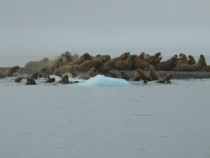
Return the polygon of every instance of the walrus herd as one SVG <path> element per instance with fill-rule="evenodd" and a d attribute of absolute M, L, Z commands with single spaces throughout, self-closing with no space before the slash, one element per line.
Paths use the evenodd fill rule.
<path fill-rule="evenodd" d="M 115 58 L 111 58 L 110 55 L 99 55 L 93 56 L 88 53 L 84 53 L 81 57 L 77 54 L 72 55 L 68 51 L 58 56 L 50 61 L 49 58 L 45 58 L 39 61 L 30 61 L 25 64 L 25 68 L 30 69 L 36 71 L 36 73 L 31 74 L 28 76 L 18 76 L 15 80 L 15 82 L 21 82 L 25 77 L 27 80 L 26 85 L 36 85 L 35 79 L 41 78 L 43 73 L 48 76 L 53 75 L 61 76 L 61 80 L 56 83 L 68 84 L 74 82 L 69 82 L 69 77 L 73 78 L 84 79 L 86 80 L 99 74 L 110 77 L 116 78 L 120 78 L 124 79 L 128 81 L 138 81 L 142 80 L 144 84 L 150 81 L 156 81 L 156 83 L 171 83 L 172 74 L 166 74 L 161 78 L 157 71 L 182 71 L 186 72 L 199 71 L 210 71 L 210 65 L 207 65 L 205 58 L 203 54 L 200 55 L 197 63 L 192 55 L 185 56 L 187 55 L 183 53 L 179 53 L 179 58 L 177 54 L 172 56 L 172 57 L 165 61 L 161 61 L 162 57 L 161 52 L 158 52 L 153 55 L 147 54 L 144 52 L 142 52 L 138 55 L 134 54 L 130 54 L 130 52 L 126 52 Z M 19 68 L 19 66 L 14 66 L 7 69 L 3 74 L 4 78 L 12 76 Z M 48 78 L 44 83 L 50 83 L 55 82 L 55 78 Z M 137 72 L 132 76 L 126 72 L 135 70 L 133 71 Z"/>

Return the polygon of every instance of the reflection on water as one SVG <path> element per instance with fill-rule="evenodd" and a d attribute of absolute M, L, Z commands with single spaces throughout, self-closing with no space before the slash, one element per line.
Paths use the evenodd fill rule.
<path fill-rule="evenodd" d="M 131 86 L 120 87 L 108 86 L 82 86 L 78 85 L 47 84 L 43 83 L 44 79 L 35 80 L 39 83 L 35 86 L 26 86 L 24 81 L 21 83 L 16 83 L 11 79 L 0 79 L 0 85 L 1 93 L 0 98 L 1 102 L 0 107 L 0 131 L 1 135 L 0 140 L 0 149 L 1 157 L 14 158 L 29 158 L 45 157 L 58 158 L 56 157 L 69 158 L 81 157 L 90 158 L 96 157 L 105 158 L 109 157 L 114 158 L 119 157 L 124 158 L 133 157 L 157 157 L 166 158 L 171 157 L 175 158 L 179 157 L 190 158 L 210 157 L 209 147 L 210 148 L 209 134 L 210 132 L 210 108 L 209 104 L 210 100 L 209 96 L 210 80 L 172 80 L 172 84 L 157 84 L 149 81 L 146 85 L 141 82 L 131 82 Z"/>

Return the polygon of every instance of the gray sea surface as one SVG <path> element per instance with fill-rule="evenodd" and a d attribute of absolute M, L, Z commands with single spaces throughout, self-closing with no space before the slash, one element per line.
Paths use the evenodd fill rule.
<path fill-rule="evenodd" d="M 15 83 L 13 78 L 8 78 L 4 79 L 0 79 L 1 100 L 0 107 L 0 155 L 4 158 L 101 158 L 140 158 L 138 157 L 149 158 L 210 158 L 210 99 L 209 95 L 210 85 L 210 79 L 172 80 L 172 84 L 158 84 L 152 81 L 147 84 L 140 82 L 128 82 L 116 79 L 110 80 L 106 78 L 95 78 L 95 80 L 83 81 L 79 84 L 65 85 L 54 83 L 42 83 L 46 80 L 43 78 L 36 80 L 37 85 L 25 85 L 25 79 L 20 83 Z M 103 83 L 110 83 L 108 86 Z"/>

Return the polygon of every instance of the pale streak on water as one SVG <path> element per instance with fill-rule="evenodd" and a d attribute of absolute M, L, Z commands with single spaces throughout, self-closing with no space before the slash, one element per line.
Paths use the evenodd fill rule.
<path fill-rule="evenodd" d="M 132 83 L 132 86 L 120 87 L 87 86 L 51 84 L 43 84 L 44 79 L 36 80 L 39 85 L 33 86 L 24 86 L 25 80 L 21 83 L 16 83 L 11 79 L 0 79 L 0 87 L 1 91 L 0 100 L 1 100 L 0 107 L 0 156 L 6 158 L 70 158 L 118 158 L 135 158 L 144 157 L 155 158 L 159 157 L 164 158 L 210 158 L 210 104 L 210 99 L 209 95 L 210 83 L 210 79 L 198 80 L 172 80 L 172 84 L 158 84 L 151 82 L 145 85 L 141 82 Z"/>

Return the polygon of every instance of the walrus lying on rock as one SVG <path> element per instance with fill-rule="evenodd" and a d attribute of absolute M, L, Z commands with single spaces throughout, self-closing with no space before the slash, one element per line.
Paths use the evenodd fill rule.
<path fill-rule="evenodd" d="M 125 60 L 117 61 L 114 65 L 115 68 L 119 70 L 133 70 L 134 66 L 134 62 L 136 57 L 138 56 L 136 55 L 131 55 Z"/>
<path fill-rule="evenodd" d="M 87 80 L 91 77 L 96 77 L 94 76 L 98 75 L 98 73 L 96 69 L 95 68 L 91 68 L 86 74 L 87 75 L 82 75 L 78 76 L 78 79 L 83 79 Z"/>
<path fill-rule="evenodd" d="M 4 75 L 3 73 L 4 78 L 12 76 L 14 72 L 15 73 L 17 70 L 18 68 L 19 70 L 19 66 L 13 66 L 12 68 L 8 68 L 4 73 Z"/>
<path fill-rule="evenodd" d="M 63 60 L 64 59 L 60 58 L 56 60 L 49 65 L 41 69 L 41 71 L 45 71 L 46 73 L 53 74 L 56 69 L 62 66 L 63 66 Z"/>
<path fill-rule="evenodd" d="M 202 68 L 201 67 L 201 71 L 206 71 L 210 72 L 210 65 L 206 66 Z"/>
<path fill-rule="evenodd" d="M 67 66 L 62 66 L 56 69 L 53 74 L 58 76 L 62 77 L 62 75 L 66 73 L 70 73 L 77 72 L 78 66 L 79 65 L 71 65 L 73 66 L 65 65 Z"/>
<path fill-rule="evenodd" d="M 175 70 L 178 71 L 194 71 L 194 70 L 193 66 L 189 65 L 187 58 L 185 54 L 181 53 L 177 64 L 176 65 Z"/>
<path fill-rule="evenodd" d="M 159 63 L 155 65 L 155 70 L 158 71 L 162 70 L 166 71 L 170 71 L 173 70 L 176 65 L 176 63 L 178 59 L 177 60 L 177 55 L 174 55 L 174 56 L 167 60 Z"/>
<path fill-rule="evenodd" d="M 85 61 L 81 64 L 79 66 L 77 72 L 87 72 L 92 68 L 96 68 L 97 69 L 101 66 L 103 66 L 103 64 L 102 60 L 98 59 L 92 59 L 94 60 L 89 60 Z"/>
<path fill-rule="evenodd" d="M 188 55 L 188 61 L 189 65 L 192 65 L 196 63 L 196 62 L 193 56 L 192 55 Z"/>
<path fill-rule="evenodd" d="M 114 68 L 115 63 L 118 61 L 126 60 L 130 55 L 130 52 L 126 52 L 121 55 L 115 58 L 111 59 L 104 63 L 104 66 L 107 67 Z"/>
<path fill-rule="evenodd" d="M 201 54 L 198 60 L 195 64 L 192 65 L 195 71 L 200 71 L 203 67 L 207 66 L 204 55 Z"/>

